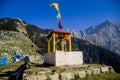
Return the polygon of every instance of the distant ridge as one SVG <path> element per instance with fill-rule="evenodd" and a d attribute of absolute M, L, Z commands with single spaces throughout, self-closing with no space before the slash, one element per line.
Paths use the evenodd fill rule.
<path fill-rule="evenodd" d="M 119 49 L 120 45 L 120 22 L 115 22 L 108 20 L 106 20 L 106 21 L 96 26 L 92 26 L 84 30 L 78 30 L 80 31 L 76 30 L 78 31 L 72 30 L 68 30 L 71 32 L 72 36 L 72 37 L 76 37 L 81 39 L 86 40 L 90 42 L 96 44 L 94 45 L 98 45 L 114 52 L 120 55 L 120 47 Z"/>

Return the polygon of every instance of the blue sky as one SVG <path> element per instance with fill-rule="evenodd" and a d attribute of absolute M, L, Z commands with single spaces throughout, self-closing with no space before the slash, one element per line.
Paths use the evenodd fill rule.
<path fill-rule="evenodd" d="M 62 21 L 64 28 L 62 29 L 73 29 L 78 30 L 85 29 L 91 26 L 100 24 L 101 23 L 108 19 L 112 21 L 115 21 L 120 22 L 120 0 L 0 0 L 0 18 L 6 18 L 4 17 L 15 18 L 20 18 L 25 21 L 32 24 L 37 25 L 38 27 L 46 29 L 46 28 L 51 29 L 58 29 L 58 22 L 56 18 L 57 12 L 54 7 L 51 7 L 50 9 L 49 5 L 54 2 L 56 2 L 59 4 L 60 12 L 61 10 Z"/>

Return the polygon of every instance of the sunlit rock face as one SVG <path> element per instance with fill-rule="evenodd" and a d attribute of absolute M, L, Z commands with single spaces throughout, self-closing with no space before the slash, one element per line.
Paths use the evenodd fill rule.
<path fill-rule="evenodd" d="M 105 48 L 119 54 L 120 56 L 120 47 L 119 49 L 120 43 L 120 23 L 118 22 L 113 22 L 109 20 L 104 21 L 106 22 L 101 23 L 101 24 L 96 26 L 92 26 L 84 30 L 77 31 L 75 30 L 67 30 L 71 32 L 73 38 L 74 37 L 75 37 L 86 40 L 90 42 Z"/>

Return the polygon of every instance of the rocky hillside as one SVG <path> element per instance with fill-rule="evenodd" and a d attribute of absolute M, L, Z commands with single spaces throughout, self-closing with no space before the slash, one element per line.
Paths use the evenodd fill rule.
<path fill-rule="evenodd" d="M 18 51 L 23 54 L 32 54 L 36 52 L 36 49 L 38 49 L 37 46 L 35 46 L 29 38 L 20 32 L 12 31 L 0 31 L 0 51 L 6 51 L 10 53 L 15 53 L 13 52 Z M 30 46 L 34 45 L 35 47 L 34 48 Z"/>
<path fill-rule="evenodd" d="M 42 29 L 40 29 L 33 25 L 29 24 L 24 21 L 20 19 L 19 19 L 4 18 L 0 19 L 0 51 L 6 51 L 12 53 L 13 53 L 17 50 L 19 50 L 21 53 L 26 54 L 32 54 L 37 52 L 41 52 L 45 47 L 44 42 L 46 42 L 46 40 L 43 40 L 46 38 L 42 38 L 40 37 L 45 37 L 44 30 Z M 40 45 L 35 45 L 38 44 Z M 47 32 L 46 30 L 45 32 Z"/>
<path fill-rule="evenodd" d="M 113 22 L 109 20 L 108 20 L 104 22 L 99 25 L 95 26 L 91 26 L 91 27 L 82 31 L 69 30 L 72 34 L 73 37 L 75 37 L 86 40 L 90 42 L 96 44 L 94 45 L 98 45 L 114 52 L 119 54 L 120 56 L 120 47 L 119 49 L 120 45 L 120 23 L 118 22 Z"/>
<path fill-rule="evenodd" d="M 46 53 L 47 51 L 47 38 L 46 37 L 48 33 L 50 33 L 51 30 L 49 29 L 42 29 L 37 27 L 37 26 L 29 24 L 29 25 L 26 26 L 26 31 L 27 29 L 28 36 L 32 41 L 34 43 L 39 47 L 39 51 L 38 49 L 37 52 L 42 53 Z"/>

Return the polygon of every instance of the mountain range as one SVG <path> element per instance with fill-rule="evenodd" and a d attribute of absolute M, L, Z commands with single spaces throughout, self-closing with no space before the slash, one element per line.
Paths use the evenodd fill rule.
<path fill-rule="evenodd" d="M 76 37 L 90 42 L 94 44 L 102 47 L 109 50 L 114 52 L 120 55 L 120 47 L 119 49 L 120 45 L 120 22 L 113 22 L 109 20 L 106 20 L 106 21 L 96 26 L 92 26 L 84 30 L 70 30 L 68 29 L 67 31 L 71 32 L 72 36 L 72 37 Z"/>
<path fill-rule="evenodd" d="M 1 19 L 0 20 L 0 51 L 5 51 L 9 53 L 15 53 L 13 52 L 17 49 L 23 53 L 24 55 L 29 54 L 38 53 L 43 54 L 47 53 L 47 40 L 46 36 L 53 30 L 49 29 L 45 29 L 39 28 L 36 26 L 26 22 L 20 19 L 3 18 Z M 109 40 L 109 36 L 107 34 L 106 36 L 108 37 L 104 37 L 105 34 L 103 28 L 104 30 L 104 24 L 106 24 L 109 29 L 108 22 L 110 26 L 112 24 L 114 23 L 107 21 L 106 21 L 98 26 L 98 30 L 97 27 L 91 27 L 87 29 L 84 31 L 80 31 L 76 32 L 76 31 L 73 32 L 71 31 L 73 37 L 72 38 L 72 46 L 74 51 L 83 51 L 83 53 L 84 59 L 83 57 L 84 63 L 95 63 L 109 65 L 113 67 L 116 72 L 120 72 L 120 56 L 116 54 L 116 53 L 102 47 L 98 46 L 98 44 L 92 43 L 87 41 L 95 39 L 94 38 L 99 41 L 100 40 L 96 38 L 97 35 L 99 37 L 97 34 L 97 31 L 101 37 L 107 41 L 108 38 Z M 94 33 L 95 37 L 94 36 L 91 38 L 87 38 L 91 36 L 89 35 L 92 34 L 91 35 Z M 119 32 L 117 34 L 117 36 L 118 38 L 115 38 L 117 40 L 119 38 Z M 78 34 L 79 32 L 78 38 L 75 37 L 77 37 L 76 34 Z M 114 37 L 115 33 L 113 35 L 111 33 L 111 37 L 112 35 Z M 102 25 L 103 24 L 103 27 L 99 27 Z M 120 31 L 118 29 L 114 29 L 116 30 Z M 98 32 L 100 31 L 102 31 L 102 32 Z M 117 27 L 119 28 L 118 25 Z M 85 34 L 90 34 L 88 35 Z M 109 31 L 108 32 L 109 34 Z"/>

